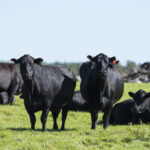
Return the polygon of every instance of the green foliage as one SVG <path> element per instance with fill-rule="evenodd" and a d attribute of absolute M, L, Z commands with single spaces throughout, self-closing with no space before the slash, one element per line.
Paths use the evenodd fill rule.
<path fill-rule="evenodd" d="M 16 96 L 17 102 L 12 106 L 0 106 L 0 121 L 1 119 L 0 128 L 0 150 L 97 150 L 101 149 L 106 150 L 110 149 L 111 150 L 146 150 L 150 149 L 150 124 L 134 125 L 123 125 L 109 126 L 107 130 L 102 129 L 102 124 L 98 123 L 96 130 L 90 130 L 91 122 L 90 113 L 74 112 L 70 111 L 67 118 L 66 123 L 66 131 L 53 131 L 52 129 L 53 125 L 53 121 L 51 113 L 49 113 L 47 124 L 47 131 L 43 133 L 41 130 L 42 126 L 40 120 L 41 112 L 36 113 L 37 122 L 36 123 L 36 130 L 31 132 L 30 127 L 30 122 L 29 117 L 24 107 L 23 100 Z M 125 85 L 125 91 L 123 96 L 120 101 L 130 98 L 128 95 L 128 91 L 132 91 L 135 92 L 140 89 L 143 89 L 150 92 L 150 84 L 137 84 L 129 83 Z M 58 119 L 58 125 L 60 129 L 61 123 L 61 113 Z M 80 84 L 78 81 L 77 85 L 76 90 L 79 90 Z M 99 114 L 99 121 L 102 120 L 102 114 Z"/>
<path fill-rule="evenodd" d="M 134 71 L 135 70 L 140 66 L 138 65 L 134 62 L 129 60 L 129 62 L 128 60 L 126 66 L 124 66 L 120 64 L 118 66 L 116 63 L 115 68 L 123 75 L 127 73 L 127 74 Z M 63 65 L 73 70 L 73 72 L 77 75 L 79 75 L 79 69 L 83 62 L 81 63 L 75 63 L 71 62 L 73 63 L 66 62 L 68 63 L 64 62 L 65 63 L 58 62 L 53 63 L 48 65 Z M 47 62 L 46 64 L 48 64 Z"/>
<path fill-rule="evenodd" d="M 51 65 L 62 65 L 67 67 L 71 69 L 72 69 L 72 71 L 76 74 L 74 75 L 79 75 L 79 69 L 82 63 L 69 63 L 63 62 L 65 63 L 56 62 Z"/>

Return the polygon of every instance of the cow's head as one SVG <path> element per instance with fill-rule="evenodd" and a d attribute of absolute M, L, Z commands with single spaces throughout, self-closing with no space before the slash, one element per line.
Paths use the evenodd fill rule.
<path fill-rule="evenodd" d="M 18 59 L 16 59 L 14 58 L 10 60 L 12 61 L 16 64 L 20 64 L 21 73 L 24 80 L 32 80 L 32 76 L 34 71 L 34 67 L 35 63 L 37 65 L 41 65 L 41 64 L 43 60 L 44 59 L 40 58 L 35 59 L 31 56 L 29 55 L 25 55 L 21 57 Z"/>
<path fill-rule="evenodd" d="M 102 77 L 106 77 L 107 75 L 107 71 L 109 66 L 111 66 L 116 63 L 116 58 L 114 57 L 109 58 L 109 57 L 104 54 L 100 53 L 102 54 L 96 55 L 98 56 L 93 57 L 90 55 L 87 56 L 88 59 L 93 63 L 94 63 L 94 64 L 96 71 L 97 75 Z"/>
<path fill-rule="evenodd" d="M 133 112 L 137 113 L 141 113 L 145 112 L 145 111 L 150 109 L 149 107 L 150 107 L 149 103 L 150 101 L 150 93 L 146 93 L 146 92 L 140 89 L 140 90 L 135 93 L 131 92 L 128 93 L 130 97 L 132 97 L 135 102 L 134 106 L 132 110 Z"/>

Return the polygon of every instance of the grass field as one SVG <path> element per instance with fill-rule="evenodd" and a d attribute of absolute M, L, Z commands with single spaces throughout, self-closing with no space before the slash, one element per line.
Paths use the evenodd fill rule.
<path fill-rule="evenodd" d="M 106 131 L 103 129 L 101 124 L 98 124 L 96 130 L 90 130 L 91 124 L 90 113 L 76 112 L 69 112 L 66 122 L 66 131 L 52 131 L 53 123 L 51 113 L 49 115 L 47 122 L 47 131 L 42 133 L 41 129 L 42 125 L 41 126 L 40 118 L 41 112 L 36 113 L 37 122 L 36 123 L 36 130 L 31 132 L 30 127 L 30 121 L 27 113 L 25 109 L 23 104 L 23 100 L 19 99 L 17 96 L 17 102 L 12 106 L 0 106 L 0 150 L 58 150 L 100 150 L 98 149 L 106 150 L 110 149 L 111 150 L 146 150 L 150 149 L 150 124 L 134 125 L 123 125 L 109 126 Z M 135 92 L 139 89 L 143 89 L 150 92 L 150 84 L 133 84 L 127 83 L 129 84 L 125 84 L 125 89 L 123 97 L 120 101 L 124 100 L 129 98 L 128 91 L 132 91 Z M 58 124 L 60 128 L 61 122 L 61 113 L 58 119 Z M 76 90 L 79 90 L 79 83 L 77 83 Z M 99 115 L 99 121 L 102 117 L 102 114 Z"/>

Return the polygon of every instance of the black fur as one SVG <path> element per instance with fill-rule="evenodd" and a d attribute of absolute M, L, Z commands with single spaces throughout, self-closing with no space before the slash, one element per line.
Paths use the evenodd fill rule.
<path fill-rule="evenodd" d="M 78 111 L 89 112 L 89 108 L 88 104 L 83 98 L 81 95 L 80 91 L 75 91 L 73 97 L 72 101 L 69 107 L 69 110 Z"/>
<path fill-rule="evenodd" d="M 115 105 L 112 109 L 110 116 L 110 120 L 109 123 L 112 124 L 127 124 L 132 122 L 133 112 L 132 114 L 132 109 L 134 105 L 134 100 L 130 99 L 131 100 L 126 100 L 120 103 L 115 104 Z"/>

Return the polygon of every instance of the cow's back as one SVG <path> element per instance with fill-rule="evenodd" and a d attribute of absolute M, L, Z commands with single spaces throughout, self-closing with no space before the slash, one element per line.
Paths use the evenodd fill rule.
<path fill-rule="evenodd" d="M 57 79 L 57 81 L 58 81 L 56 85 L 56 88 L 54 88 L 58 90 L 52 92 L 56 93 L 52 95 L 55 95 L 53 101 L 52 106 L 52 110 L 60 107 L 63 105 L 71 102 L 73 96 L 74 90 L 76 83 L 76 78 L 73 72 L 69 68 L 62 66 L 56 66 L 56 68 L 54 70 L 56 71 L 55 74 L 57 71 L 56 78 L 53 79 L 55 85 Z M 59 92 L 56 92 L 57 91 Z"/>
<path fill-rule="evenodd" d="M 76 82 L 75 76 L 71 70 L 63 66 L 51 66 L 45 65 L 43 66 L 42 66 L 40 70 L 38 69 L 35 71 L 36 81 L 38 85 L 37 86 L 41 89 L 40 91 L 45 94 L 47 92 L 53 92 L 53 95 L 56 95 L 60 89 L 60 88 L 64 88 L 62 87 L 67 86 L 66 84 L 70 82 Z"/>
<path fill-rule="evenodd" d="M 122 102 L 118 103 L 113 107 L 110 115 L 110 119 L 109 123 L 112 124 L 127 124 L 131 122 L 132 122 L 132 109 L 134 104 L 134 100 L 132 99 L 128 100 L 126 100 Z"/>

